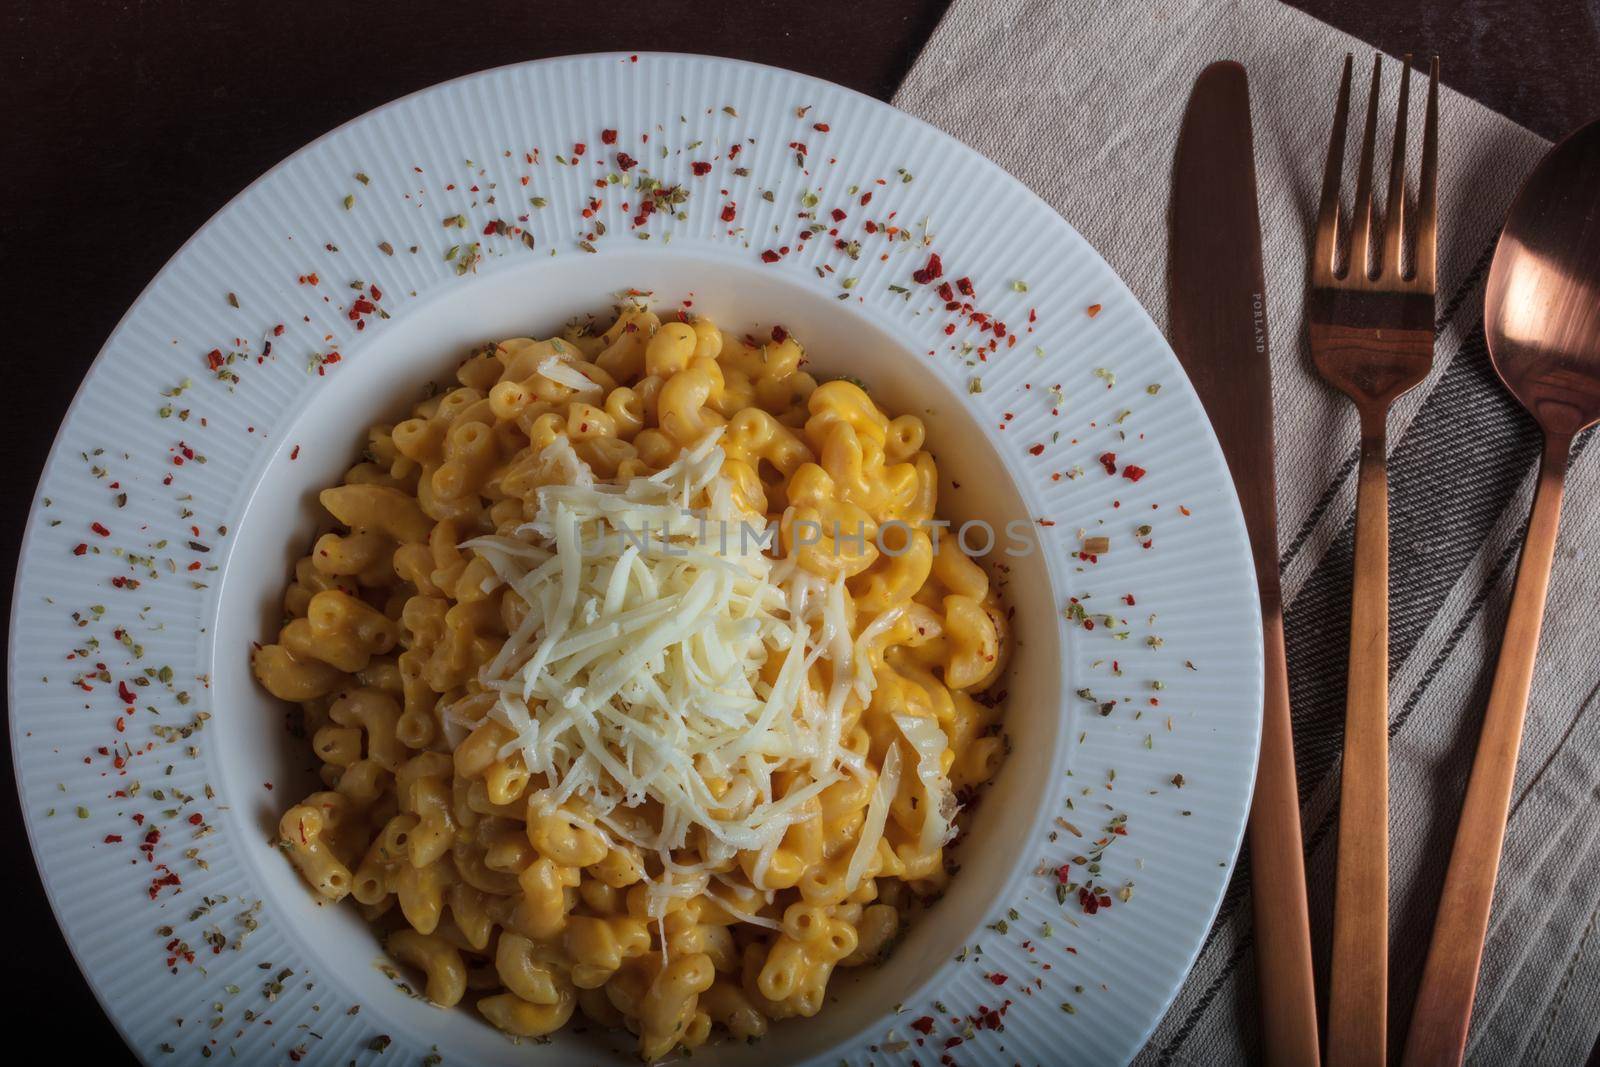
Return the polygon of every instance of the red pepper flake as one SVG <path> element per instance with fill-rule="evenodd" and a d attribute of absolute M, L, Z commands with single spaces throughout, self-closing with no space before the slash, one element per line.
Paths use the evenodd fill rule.
<path fill-rule="evenodd" d="M 1003 986 L 1008 980 L 1008 976 L 1002 973 L 996 972 L 986 975 L 987 980 L 992 984 L 996 986 Z"/>
<path fill-rule="evenodd" d="M 118 686 L 118 693 L 119 697 L 123 703 L 131 705 L 135 703 L 136 699 L 135 695 L 129 687 L 126 681 L 119 681 Z"/>
<path fill-rule="evenodd" d="M 220 369 L 224 364 L 224 358 L 219 349 L 214 349 L 206 354 L 205 358 L 208 368 L 214 371 Z"/>
<path fill-rule="evenodd" d="M 92 531 L 102 537 L 108 537 L 111 531 L 98 521 L 91 524 Z"/>
<path fill-rule="evenodd" d="M 909 1024 L 911 1028 L 925 1035 L 931 1034 L 935 1024 L 934 1018 L 930 1016 L 924 1016 L 913 1021 Z"/>
<path fill-rule="evenodd" d="M 723 222 L 734 222 L 736 215 L 736 203 L 731 201 L 722 208 L 720 216 Z"/>
<path fill-rule="evenodd" d="M 616 158 L 617 165 L 621 171 L 626 172 L 638 165 L 638 161 L 624 152 L 618 152 Z"/>
<path fill-rule="evenodd" d="M 870 189 L 862 194 L 858 201 L 860 205 L 865 206 L 871 202 L 873 194 Z"/>
<path fill-rule="evenodd" d="M 291 461 L 296 460 L 300 452 L 300 447 L 297 443 L 292 449 L 289 457 Z"/>
<path fill-rule="evenodd" d="M 1099 456 L 1098 460 L 1102 465 L 1108 475 L 1114 475 L 1117 473 L 1116 468 L 1116 454 L 1111 452 L 1106 452 Z"/>
<path fill-rule="evenodd" d="M 769 249 L 763 251 L 761 254 L 762 261 L 769 264 L 777 262 L 781 257 L 776 251 Z"/>
<path fill-rule="evenodd" d="M 771 336 L 774 343 L 781 344 L 785 342 L 789 336 L 786 329 L 780 325 L 774 325 L 771 331 Z"/>
<path fill-rule="evenodd" d="M 583 156 L 586 151 L 586 144 L 582 143 L 575 143 L 572 150 L 574 156 Z"/>
<path fill-rule="evenodd" d="M 116 834 L 108 834 L 104 839 L 104 843 L 109 844 L 119 843 L 123 841 L 122 835 Z"/>
<path fill-rule="evenodd" d="M 615 144 L 617 140 L 617 131 L 614 129 L 606 129 L 601 131 L 601 140 L 603 144 L 610 145 Z"/>
<path fill-rule="evenodd" d="M 819 132 L 825 133 L 830 131 L 830 126 L 826 123 L 814 123 L 812 128 Z"/>
<path fill-rule="evenodd" d="M 198 812 L 189 815 L 188 822 L 192 825 L 198 825 L 202 824 L 204 820 L 202 814 Z"/>
<path fill-rule="evenodd" d="M 692 173 L 697 176 L 703 176 L 707 174 L 711 171 L 712 167 L 711 163 L 706 161 L 695 161 L 691 163 Z"/>
<path fill-rule="evenodd" d="M 1145 469 L 1134 464 L 1127 464 L 1123 470 L 1123 477 L 1131 481 L 1136 482 L 1140 480 L 1147 472 Z"/>
<path fill-rule="evenodd" d="M 1123 598 L 1125 603 L 1129 606 L 1134 606 L 1136 602 L 1134 595 L 1130 593 L 1131 594 L 1125 594 Z"/>
<path fill-rule="evenodd" d="M 835 207 L 831 212 L 832 219 L 836 222 L 843 222 L 847 217 L 847 213 L 841 209 Z"/>
<path fill-rule="evenodd" d="M 86 554 L 88 550 L 88 547 L 86 543 L 80 543 L 72 550 L 74 556 L 82 556 Z"/>
<path fill-rule="evenodd" d="M 930 253 L 929 259 L 925 267 L 912 273 L 913 280 L 919 284 L 926 284 L 943 275 L 942 261 L 937 253 Z"/>
<path fill-rule="evenodd" d="M 956 281 L 956 288 L 964 295 L 969 296 L 973 296 L 975 291 L 970 278 L 964 276 Z"/>
<path fill-rule="evenodd" d="M 148 889 L 150 899 L 156 900 L 161 889 L 165 887 L 181 885 L 181 881 L 178 875 L 172 872 L 163 864 L 156 869 L 167 872 L 163 875 L 153 879 L 150 883 Z"/>
<path fill-rule="evenodd" d="M 1036 456 L 1043 454 L 1045 447 L 1041 442 L 1032 446 L 1028 450 L 1029 454 Z"/>
<path fill-rule="evenodd" d="M 1092 319 L 1098 315 L 1102 309 L 1102 305 L 1097 303 L 1086 307 L 1086 315 Z"/>

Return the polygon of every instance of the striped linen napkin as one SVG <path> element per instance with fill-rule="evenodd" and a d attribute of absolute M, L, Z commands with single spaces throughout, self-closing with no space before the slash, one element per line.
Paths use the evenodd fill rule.
<path fill-rule="evenodd" d="M 1243 61 L 1251 84 L 1274 363 L 1280 533 L 1289 667 L 1319 989 L 1326 990 L 1340 771 L 1358 433 L 1355 408 L 1315 376 L 1302 326 L 1307 250 L 1340 61 L 1347 51 L 1370 61 L 1369 47 L 1272 0 L 1141 0 L 1064 5 L 1047 0 L 956 0 L 893 100 L 1003 165 L 1050 203 L 1104 255 L 1156 319 L 1165 321 L 1166 200 L 1179 123 L 1194 78 L 1209 61 Z M 1483 284 L 1500 222 L 1523 177 L 1548 146 L 1542 139 L 1451 90 L 1441 90 L 1439 285 L 1435 368 L 1425 383 L 1398 403 L 1391 417 L 1391 1045 L 1403 1042 L 1491 678 L 1532 493 L 1540 440 L 1533 423 L 1501 388 L 1488 362 L 1482 328 Z M 1574 458 L 1468 1054 L 1473 1063 L 1583 1063 L 1600 1029 L 1600 560 L 1600 466 L 1589 434 Z M 1138 1062 L 1211 1064 L 1253 1058 L 1258 1049 L 1248 850 L 1192 972 Z M 1382 115 L 1393 115 L 1398 66 L 1390 62 Z M 1420 144 L 1421 107 L 1413 106 L 1412 145 Z"/>

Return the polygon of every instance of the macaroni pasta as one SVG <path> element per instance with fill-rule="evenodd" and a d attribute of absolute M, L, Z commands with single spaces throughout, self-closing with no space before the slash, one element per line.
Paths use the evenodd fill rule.
<path fill-rule="evenodd" d="M 541 341 L 517 338 L 479 349 L 458 368 L 454 387 L 423 400 L 404 421 L 372 427 L 363 459 L 319 499 L 336 524 L 295 567 L 277 640 L 254 651 L 254 674 L 273 696 L 300 704 L 324 787 L 282 815 L 280 847 L 322 898 L 354 901 L 385 934 L 388 953 L 425 975 L 425 996 L 445 1007 L 470 999 L 490 1023 L 519 1038 L 549 1035 L 579 1011 L 600 1025 L 628 1027 L 646 1059 L 702 1044 L 715 1029 L 753 1040 L 774 1020 L 817 1013 L 832 970 L 881 960 L 913 904 L 942 888 L 957 800 L 992 777 L 1004 755 L 997 704 L 981 695 L 1001 676 L 1009 646 L 1007 618 L 987 573 L 934 526 L 938 474 L 917 417 L 890 417 L 856 384 L 814 381 L 793 338 L 766 344 L 726 336 L 709 321 L 662 320 L 645 307 L 625 307 L 610 327 Z M 728 550 L 728 523 L 776 533 Z"/>

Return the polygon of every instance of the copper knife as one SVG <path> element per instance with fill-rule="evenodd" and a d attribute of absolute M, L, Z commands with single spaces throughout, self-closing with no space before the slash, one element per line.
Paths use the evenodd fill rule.
<path fill-rule="evenodd" d="M 1201 72 L 1188 102 L 1177 146 L 1171 203 L 1168 277 L 1170 342 L 1208 413 L 1233 477 L 1251 544 L 1263 619 L 1265 674 L 1263 733 L 1249 828 L 1262 1047 L 1267 1064 L 1318 1064 L 1319 1046 L 1307 899 L 1284 640 L 1276 522 L 1272 388 L 1265 306 L 1266 302 L 1247 78 L 1239 63 L 1218 61 Z"/>

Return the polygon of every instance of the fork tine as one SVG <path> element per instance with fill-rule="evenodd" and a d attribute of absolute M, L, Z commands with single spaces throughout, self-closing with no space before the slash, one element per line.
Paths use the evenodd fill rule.
<path fill-rule="evenodd" d="M 1409 79 L 1411 71 L 1412 54 L 1406 53 L 1403 59 L 1397 114 L 1392 143 L 1391 170 L 1386 201 L 1384 207 L 1384 240 L 1380 263 L 1380 272 L 1394 278 L 1402 277 L 1401 254 L 1405 215 L 1405 164 L 1407 133 Z"/>
<path fill-rule="evenodd" d="M 1437 55 L 1432 58 L 1423 140 L 1417 209 L 1417 230 L 1414 247 L 1414 276 L 1419 286 L 1432 293 L 1435 289 L 1438 129 L 1438 93 L 1440 62 Z"/>
<path fill-rule="evenodd" d="M 1372 173 L 1381 69 L 1381 54 L 1375 54 L 1365 123 L 1359 157 L 1350 253 L 1346 269 L 1346 276 L 1352 276 L 1359 269 L 1361 277 L 1369 277 L 1369 251 L 1373 243 L 1372 236 Z"/>
<path fill-rule="evenodd" d="M 1340 190 L 1348 116 L 1353 56 L 1347 53 L 1345 57 L 1324 172 L 1313 250 L 1313 273 L 1331 277 L 1337 269 L 1341 242 L 1340 225 Z"/>

